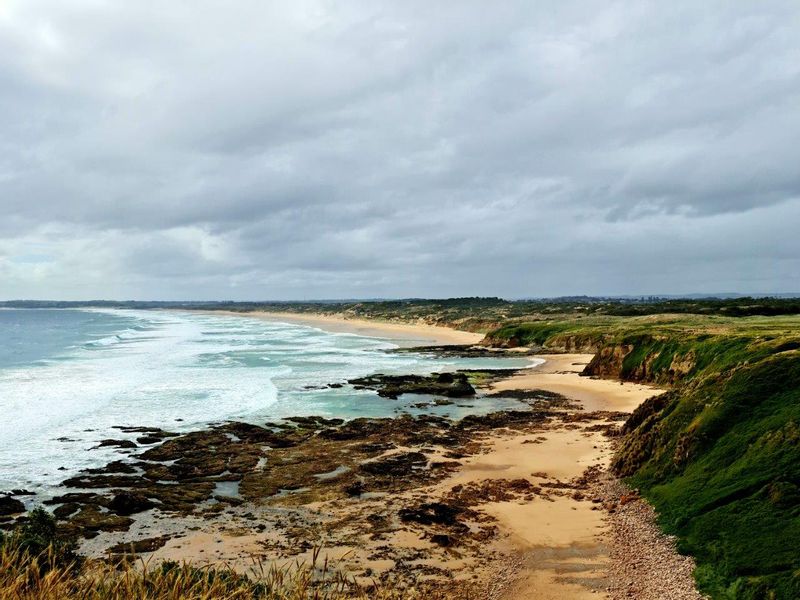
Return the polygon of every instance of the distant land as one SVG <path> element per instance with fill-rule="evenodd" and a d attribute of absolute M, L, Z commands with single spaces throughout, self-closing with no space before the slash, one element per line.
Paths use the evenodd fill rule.
<path fill-rule="evenodd" d="M 591 296 L 568 296 L 548 298 L 506 299 L 496 297 L 468 297 L 433 299 L 414 298 L 396 299 L 329 299 L 290 301 L 185 300 L 181 301 L 92 299 L 76 301 L 23 299 L 0 301 L 0 308 L 83 308 L 87 307 L 145 309 L 227 310 L 238 312 L 269 311 L 343 313 L 355 317 L 403 319 L 407 317 L 424 318 L 435 315 L 437 321 L 447 320 L 453 321 L 465 318 L 486 318 L 495 315 L 504 319 L 541 314 L 590 314 L 626 316 L 667 313 L 716 314 L 731 316 L 800 314 L 800 293 L 786 292 L 767 295 L 721 294 L 713 295 Z"/>

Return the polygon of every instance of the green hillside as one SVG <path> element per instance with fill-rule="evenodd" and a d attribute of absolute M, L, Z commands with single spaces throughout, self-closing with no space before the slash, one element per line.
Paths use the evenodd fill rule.
<path fill-rule="evenodd" d="M 665 315 L 660 317 L 604 318 L 511 324 L 490 334 L 490 341 L 504 345 L 537 345 L 556 350 L 591 346 L 597 353 L 586 374 L 662 384 L 669 390 L 642 405 L 626 423 L 620 449 L 613 467 L 656 506 L 663 530 L 677 536 L 680 551 L 696 557 L 696 576 L 701 590 L 719 599 L 800 598 L 800 319 L 796 317 L 757 317 L 739 318 Z"/>

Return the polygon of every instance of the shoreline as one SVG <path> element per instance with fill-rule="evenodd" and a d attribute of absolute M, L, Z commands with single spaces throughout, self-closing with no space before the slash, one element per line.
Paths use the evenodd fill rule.
<path fill-rule="evenodd" d="M 213 315 L 235 316 L 311 326 L 332 333 L 344 333 L 388 339 L 403 347 L 431 345 L 470 345 L 477 344 L 485 338 L 483 334 L 459 330 L 448 327 L 425 324 L 402 323 L 388 322 L 339 316 L 301 314 L 289 312 L 279 312 L 257 311 L 242 312 L 218 310 L 189 311 L 192 312 Z"/>
<path fill-rule="evenodd" d="M 625 567 L 631 556 L 618 550 L 627 544 L 615 515 L 625 493 L 608 473 L 615 442 L 612 432 L 637 405 L 662 390 L 655 387 L 579 376 L 590 354 L 545 354 L 533 356 L 546 361 L 507 377 L 492 380 L 480 389 L 488 394 L 550 392 L 531 405 L 530 418 L 515 420 L 507 409 L 475 420 L 478 429 L 463 431 L 456 447 L 440 438 L 438 422 L 402 423 L 402 416 L 380 421 L 378 432 L 362 422 L 354 438 L 363 448 L 374 447 L 364 458 L 353 457 L 349 436 L 325 435 L 307 448 L 276 445 L 267 458 L 259 458 L 232 497 L 223 491 L 178 517 L 160 518 L 144 512 L 125 533 L 104 532 L 83 546 L 91 555 L 100 558 L 111 545 L 165 538 L 154 547 L 137 551 L 149 560 L 179 560 L 201 565 L 225 563 L 248 573 L 255 556 L 269 565 L 311 560 L 315 547 L 324 547 L 323 558 L 332 560 L 362 584 L 383 576 L 436 582 L 444 586 L 475 586 L 482 597 L 500 600 L 624 597 L 628 589 L 619 577 L 635 579 Z M 329 331 L 383 337 L 410 345 L 469 343 L 483 336 L 432 326 L 375 323 L 358 319 L 257 312 L 206 311 L 210 314 L 268 319 L 314 326 Z M 399 474 L 365 479 L 367 493 L 333 493 L 327 483 L 349 478 L 374 463 L 384 463 Z M 238 443 L 252 434 L 262 444 L 261 433 L 227 429 L 215 443 L 232 445 L 231 458 L 238 460 Z M 277 484 L 258 472 L 261 461 L 284 463 L 299 474 L 277 473 Z M 650 598 L 695 596 L 664 596 L 657 564 L 643 586 L 656 585 Z M 675 553 L 670 542 L 649 538 L 643 543 L 645 552 L 662 541 L 664 565 Z M 200 456 L 205 455 L 211 429 L 198 433 Z M 425 463 L 428 474 L 406 464 L 394 464 L 400 458 Z M 454 513 L 441 519 L 431 505 Z M 267 491 L 252 495 L 253 479 Z M 161 457 L 161 461 L 184 456 L 182 452 Z M 317 432 L 338 429 L 326 422 Z M 635 498 L 629 508 L 647 504 Z M 170 474 L 158 466 L 159 479 Z M 646 529 L 649 514 L 636 530 Z M 256 446 L 245 451 L 261 456 Z M 212 481 L 226 483 L 212 472 Z M 691 568 L 683 574 L 691 580 Z"/>

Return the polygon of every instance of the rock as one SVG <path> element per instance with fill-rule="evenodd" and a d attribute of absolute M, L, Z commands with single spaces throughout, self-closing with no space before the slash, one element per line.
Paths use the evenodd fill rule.
<path fill-rule="evenodd" d="M 334 418 L 330 419 L 319 416 L 309 416 L 307 417 L 290 417 L 285 420 L 294 423 L 301 427 L 312 428 L 317 428 L 341 425 L 345 421 L 340 418 Z"/>
<path fill-rule="evenodd" d="M 466 374 L 460 373 L 440 373 L 427 376 L 415 375 L 388 375 L 378 374 L 362 378 L 352 379 L 347 382 L 359 389 L 369 389 L 376 390 L 379 396 L 394 399 L 405 393 L 440 395 L 453 398 L 474 396 L 476 392 L 470 383 Z"/>
<path fill-rule="evenodd" d="M 442 547 L 448 547 L 452 545 L 453 541 L 450 535 L 444 534 L 435 534 L 430 537 L 432 543 Z"/>
<path fill-rule="evenodd" d="M 440 502 L 423 503 L 415 508 L 411 508 L 401 509 L 398 513 L 402 522 L 413 522 L 425 525 L 441 524 L 442 525 L 452 525 L 457 523 L 456 517 L 463 512 L 462 508 Z"/>
<path fill-rule="evenodd" d="M 99 442 L 99 444 L 93 448 L 110 447 L 117 447 L 123 449 L 133 449 L 138 447 L 137 444 L 130 440 L 104 439 Z"/>
<path fill-rule="evenodd" d="M 243 504 L 244 500 L 235 497 L 220 495 L 216 495 L 212 498 L 220 503 L 228 504 L 234 506 L 238 506 Z"/>
<path fill-rule="evenodd" d="M 63 504 L 68 503 L 91 504 L 105 505 L 107 502 L 105 498 L 101 495 L 89 492 L 70 492 L 44 501 L 43 503 L 47 505 Z"/>
<path fill-rule="evenodd" d="M 80 506 L 78 503 L 70 502 L 57 507 L 53 511 L 53 515 L 59 520 L 64 520 L 79 510 Z"/>
<path fill-rule="evenodd" d="M 355 481 L 344 488 L 344 492 L 351 497 L 357 497 L 364 493 L 365 489 L 363 482 L 359 481 Z"/>
<path fill-rule="evenodd" d="M 164 546 L 171 536 L 160 536 L 158 537 L 149 538 L 128 542 L 119 543 L 107 549 L 108 554 L 118 555 L 139 554 L 141 553 L 152 552 Z"/>
<path fill-rule="evenodd" d="M 92 505 L 82 506 L 80 511 L 68 521 L 68 527 L 65 527 L 65 531 L 69 534 L 78 532 L 85 537 L 94 537 L 98 531 L 127 531 L 130 526 L 133 522 L 131 518 L 110 513 L 103 512 L 96 506 Z"/>
<path fill-rule="evenodd" d="M 6 516 L 25 512 L 25 507 L 22 502 L 10 496 L 0 496 L 0 516 Z"/>
<path fill-rule="evenodd" d="M 387 475 L 393 477 L 400 477 L 409 475 L 415 471 L 422 468 L 427 465 L 427 457 L 423 454 L 419 452 L 406 452 L 392 455 L 385 458 L 374 461 L 363 463 L 359 468 L 364 472 L 374 475 Z"/>
<path fill-rule="evenodd" d="M 144 511 L 154 507 L 155 503 L 144 495 L 136 492 L 122 491 L 115 495 L 108 505 L 109 509 L 119 515 L 125 516 Z"/>
<path fill-rule="evenodd" d="M 163 440 L 161 438 L 156 436 L 148 435 L 144 435 L 146 436 L 141 436 L 137 438 L 137 442 L 140 444 L 148 445 L 157 443 Z"/>

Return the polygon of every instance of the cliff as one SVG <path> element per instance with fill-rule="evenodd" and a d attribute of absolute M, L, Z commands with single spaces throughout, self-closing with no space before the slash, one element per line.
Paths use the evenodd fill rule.
<path fill-rule="evenodd" d="M 653 319 L 547 321 L 509 325 L 488 334 L 485 343 L 503 346 L 526 345 L 557 352 L 579 351 L 596 353 L 584 371 L 585 375 L 664 385 L 666 392 L 643 403 L 624 425 L 619 448 L 612 467 L 656 507 L 663 530 L 678 537 L 679 550 L 695 557 L 698 566 L 695 575 L 701 590 L 716 599 L 800 598 L 800 319 L 790 318 L 725 320 L 715 319 L 675 319 L 666 317 Z"/>
<path fill-rule="evenodd" d="M 696 557 L 698 586 L 714 598 L 800 598 L 800 352 L 797 340 L 702 335 L 685 337 L 639 336 L 602 346 L 586 369 L 586 374 L 670 385 L 671 390 L 642 404 L 626 423 L 613 467 L 654 504 L 659 514 L 662 527 L 679 538 L 679 549 Z"/>

